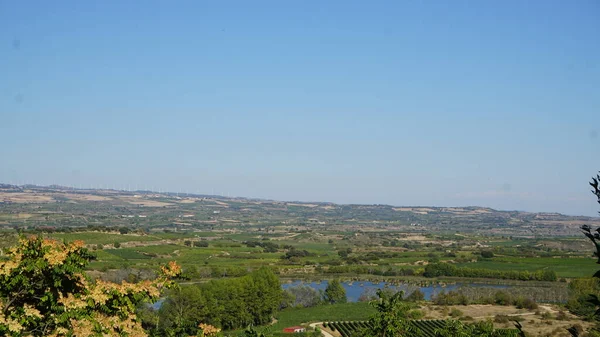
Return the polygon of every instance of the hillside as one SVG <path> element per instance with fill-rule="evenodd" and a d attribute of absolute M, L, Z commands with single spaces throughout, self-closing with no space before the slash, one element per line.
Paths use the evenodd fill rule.
<path fill-rule="evenodd" d="M 285 232 L 292 228 L 296 230 L 325 227 L 329 230 L 350 231 L 375 231 L 388 230 L 421 233 L 473 233 L 519 237 L 576 236 L 581 225 L 600 226 L 600 218 L 564 215 L 556 213 L 535 213 L 515 211 L 501 211 L 483 207 L 404 207 L 385 205 L 342 205 L 330 203 L 289 202 L 188 194 L 162 193 L 143 191 L 134 192 L 110 190 L 76 189 L 57 186 L 44 187 L 31 185 L 19 186 L 1 184 L 0 189 L 0 226 L 11 227 L 114 226 L 135 226 L 155 228 L 188 229 L 194 228 L 203 230 L 220 229 L 265 229 Z"/>

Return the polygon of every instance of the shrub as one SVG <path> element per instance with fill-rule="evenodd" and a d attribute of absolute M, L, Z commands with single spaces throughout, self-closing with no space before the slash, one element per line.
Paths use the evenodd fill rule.
<path fill-rule="evenodd" d="M 417 289 L 405 298 L 407 299 L 405 300 L 414 302 L 419 301 L 423 301 L 425 297 L 423 292 L 419 289 Z"/>
<path fill-rule="evenodd" d="M 492 258 L 494 257 L 494 253 L 491 251 L 482 251 L 481 254 L 482 257 L 485 258 Z"/>
<path fill-rule="evenodd" d="M 561 311 L 558 312 L 556 316 L 556 320 L 567 320 L 568 318 L 565 312 L 561 310 Z"/>
<path fill-rule="evenodd" d="M 457 318 L 463 316 L 463 312 L 460 310 L 456 308 L 452 308 L 449 314 L 452 317 Z"/>
<path fill-rule="evenodd" d="M 509 321 L 509 317 L 506 315 L 501 314 L 497 314 L 494 318 L 494 322 L 499 323 L 508 323 Z"/>
<path fill-rule="evenodd" d="M 409 318 L 414 319 L 421 319 L 424 317 L 424 313 L 420 310 L 412 310 L 408 312 L 408 314 Z"/>

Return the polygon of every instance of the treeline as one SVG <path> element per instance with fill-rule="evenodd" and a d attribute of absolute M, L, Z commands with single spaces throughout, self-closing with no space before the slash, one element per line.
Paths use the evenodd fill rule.
<path fill-rule="evenodd" d="M 280 247 L 278 244 L 268 241 L 245 241 L 244 244 L 248 247 L 252 247 L 250 248 L 256 247 L 260 247 L 264 249 L 264 252 L 271 253 L 273 253 L 278 251 Z"/>
<path fill-rule="evenodd" d="M 283 298 L 279 279 L 270 269 L 262 268 L 244 277 L 211 281 L 201 284 L 181 287 L 172 291 L 162 305 L 158 312 L 145 308 L 140 312 L 146 329 L 150 330 L 159 335 L 180 336 L 196 335 L 199 322 L 209 324 L 224 329 L 233 329 L 262 325 L 270 322 L 274 313 L 278 310 Z"/>
<path fill-rule="evenodd" d="M 330 274 L 366 274 L 382 276 L 411 276 L 416 275 L 415 270 L 410 268 L 391 268 L 381 267 L 366 265 L 342 265 L 340 266 L 332 266 L 325 268 L 319 269 L 319 271 Z"/>
<path fill-rule="evenodd" d="M 127 234 L 131 233 L 140 234 L 148 234 L 146 230 L 141 228 L 133 228 L 125 226 L 110 226 L 98 225 L 76 226 L 57 226 L 46 225 L 42 226 L 37 226 L 24 231 L 19 227 L 15 225 L 14 229 L 20 232 L 43 233 L 70 233 L 87 232 L 91 231 L 109 233 L 119 232 L 121 234 Z"/>
<path fill-rule="evenodd" d="M 444 276 L 459 277 L 482 278 L 508 279 L 513 280 L 521 280 L 526 281 L 530 280 L 541 281 L 557 281 L 557 276 L 555 272 L 551 270 L 543 270 L 534 272 L 524 271 L 516 271 L 512 270 L 504 271 L 500 270 L 460 267 L 447 263 L 434 263 L 426 265 L 423 275 L 426 277 L 437 277 Z"/>
<path fill-rule="evenodd" d="M 293 246 L 289 245 L 279 245 L 275 243 L 271 242 L 267 240 L 261 241 L 245 241 L 244 244 L 248 247 L 259 247 L 263 248 L 264 252 L 269 253 L 274 253 L 280 250 L 287 250 L 281 257 L 281 259 L 286 260 L 290 262 L 300 262 L 302 258 L 316 255 L 306 250 L 300 250 Z"/>

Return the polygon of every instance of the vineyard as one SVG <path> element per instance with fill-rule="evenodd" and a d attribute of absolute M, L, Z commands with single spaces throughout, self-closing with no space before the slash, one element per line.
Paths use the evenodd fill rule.
<path fill-rule="evenodd" d="M 370 328 L 370 323 L 367 321 L 343 321 L 341 322 L 325 322 L 323 326 L 335 332 L 336 331 L 340 333 L 342 337 L 350 337 L 359 331 L 366 328 Z M 446 325 L 446 321 L 442 320 L 414 320 L 410 322 L 415 325 L 415 327 L 422 331 L 425 335 L 430 336 L 434 336 L 436 329 L 442 328 Z"/>
<path fill-rule="evenodd" d="M 367 321 L 339 321 L 337 322 L 327 322 L 323 323 L 323 327 L 329 329 L 334 332 L 339 332 L 342 337 L 351 337 L 363 329 L 370 328 L 370 323 Z M 443 320 L 412 320 L 411 323 L 426 336 L 435 336 L 435 330 L 445 327 L 447 321 Z M 496 331 L 502 331 L 504 336 L 508 337 L 517 336 L 517 329 L 500 329 Z"/>

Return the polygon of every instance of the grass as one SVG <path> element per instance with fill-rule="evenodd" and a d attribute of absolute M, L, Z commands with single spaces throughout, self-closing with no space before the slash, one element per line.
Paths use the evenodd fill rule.
<path fill-rule="evenodd" d="M 343 321 L 366 320 L 375 313 L 375 309 L 366 302 L 357 302 L 355 303 L 348 303 L 329 305 L 324 305 L 307 308 L 291 308 L 285 309 L 277 313 L 275 318 L 278 321 L 272 325 L 259 327 L 254 328 L 260 332 L 266 332 L 272 335 L 288 335 L 281 332 L 286 327 L 317 322 L 330 321 Z M 233 335 L 242 335 L 243 329 L 232 331 Z"/>
<path fill-rule="evenodd" d="M 298 325 L 304 323 L 308 323 L 326 321 L 338 321 L 342 320 L 346 321 L 361 320 L 365 320 L 375 313 L 375 309 L 366 302 L 358 302 L 354 303 L 349 303 L 329 305 L 325 305 L 308 308 L 294 308 L 286 309 L 278 313 L 276 317 L 278 321 L 273 325 L 273 329 L 277 331 L 289 326 Z"/>

